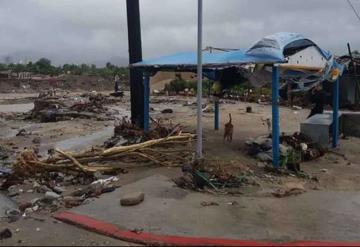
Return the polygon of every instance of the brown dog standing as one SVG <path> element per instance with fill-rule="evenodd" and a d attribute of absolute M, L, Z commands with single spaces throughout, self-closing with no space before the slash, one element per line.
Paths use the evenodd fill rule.
<path fill-rule="evenodd" d="M 230 113 L 229 114 L 229 122 L 225 124 L 224 137 L 224 141 L 227 140 L 228 142 L 232 142 L 233 134 L 233 129 L 234 127 L 232 123 L 232 117 Z"/>

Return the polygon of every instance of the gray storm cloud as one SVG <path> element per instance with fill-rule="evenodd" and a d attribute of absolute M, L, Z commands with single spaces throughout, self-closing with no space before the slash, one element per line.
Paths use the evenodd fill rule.
<path fill-rule="evenodd" d="M 60 64 L 68 62 L 79 63 L 93 63 L 102 64 L 109 60 L 124 63 L 127 57 L 127 32 L 125 0 L 0 0 L 0 60 L 8 55 L 16 60 L 21 59 L 25 60 L 36 59 L 43 56 L 49 57 L 54 63 Z M 360 49 L 360 22 L 347 4 L 345 0 L 250 0 L 204 0 L 204 46 L 210 46 L 236 48 L 246 48 L 265 35 L 281 31 L 299 32 L 317 42 L 320 46 L 337 54 L 346 53 L 346 43 L 351 42 L 353 49 Z M 144 57 L 153 57 L 181 51 L 196 50 L 196 42 L 197 0 L 140 0 Z M 360 10 L 360 0 L 352 0 L 355 7 Z"/>

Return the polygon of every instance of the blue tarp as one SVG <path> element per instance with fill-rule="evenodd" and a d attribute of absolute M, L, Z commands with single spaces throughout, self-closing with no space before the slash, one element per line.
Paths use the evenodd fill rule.
<path fill-rule="evenodd" d="M 328 60 L 332 57 L 330 53 L 321 49 L 314 43 L 300 34 L 283 32 L 267 36 L 255 44 L 254 46 L 247 50 L 240 50 L 216 53 L 211 53 L 208 51 L 203 51 L 203 66 L 206 68 L 220 68 L 226 66 L 238 65 L 251 63 L 254 64 L 267 64 L 282 63 L 286 62 L 284 54 L 285 49 L 294 49 L 312 45 L 318 48 L 322 55 Z M 135 67 L 143 67 L 160 69 L 160 68 L 164 69 L 189 68 L 194 69 L 197 65 L 197 54 L 194 52 L 186 52 L 184 53 L 180 53 L 168 56 L 164 56 L 156 59 L 147 60 L 131 65 Z"/>
<path fill-rule="evenodd" d="M 283 60 L 285 59 L 284 53 L 287 49 L 291 49 L 304 48 L 310 46 L 315 46 L 324 57 L 328 61 L 332 56 L 330 52 L 324 50 L 319 47 L 312 41 L 306 38 L 301 34 L 285 32 L 281 32 L 271 35 L 267 36 L 258 42 L 245 53 L 248 55 L 265 55 L 269 57 L 280 58 Z"/>

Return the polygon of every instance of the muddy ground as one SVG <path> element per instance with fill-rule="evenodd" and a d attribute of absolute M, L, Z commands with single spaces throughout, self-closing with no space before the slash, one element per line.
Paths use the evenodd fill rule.
<path fill-rule="evenodd" d="M 35 94 L 0 94 L 0 145 L 11 151 L 10 157 L 6 162 L 14 162 L 15 156 L 25 148 L 34 147 L 38 148 L 41 156 L 46 157 L 48 149 L 56 147 L 66 150 L 75 151 L 87 149 L 93 146 L 100 145 L 113 134 L 114 121 L 99 121 L 88 119 L 76 119 L 52 123 L 42 123 L 12 118 L 11 114 L 17 114 L 32 109 Z M 245 153 L 245 143 L 249 138 L 267 134 L 268 130 L 264 120 L 271 117 L 271 106 L 231 101 L 227 101 L 221 104 L 221 131 L 214 131 L 213 113 L 204 113 L 204 151 L 207 162 L 224 167 L 235 174 L 239 171 L 246 169 L 256 172 L 263 170 L 264 164 Z M 253 184 L 239 188 L 236 192 L 237 197 L 258 197 L 271 203 L 274 199 L 272 192 L 277 189 L 293 184 L 307 191 L 316 190 L 316 191 L 333 192 L 341 191 L 356 192 L 360 191 L 360 166 L 357 158 L 360 150 L 360 139 L 354 138 L 341 140 L 341 147 L 335 152 L 328 153 L 319 159 L 301 164 L 301 168 L 308 176 L 304 178 L 291 175 L 278 176 L 263 172 L 253 177 Z M 0 241 L 0 245 L 119 245 L 125 243 L 91 233 L 54 220 L 51 213 L 41 211 L 35 214 L 40 219 L 22 219 L 13 223 L 1 222 L 1 228 L 8 227 L 13 233 L 13 237 L 9 239 Z M 186 131 L 195 132 L 196 126 L 196 106 L 191 104 L 196 99 L 192 97 L 157 97 L 153 96 L 151 105 L 152 109 L 151 116 L 155 118 L 170 119 L 176 123 L 180 123 Z M 128 174 L 119 174 L 119 185 L 124 185 L 154 174 L 160 173 L 172 178 L 179 177 L 182 173 L 179 168 L 160 168 L 155 165 L 144 167 L 127 168 Z M 282 107 L 280 112 L 281 132 L 292 133 L 299 131 L 301 121 L 305 120 L 309 113 L 307 109 L 298 110 Z M 223 126 L 228 120 L 228 113 L 232 113 L 234 128 L 233 143 L 223 142 Z M 111 107 L 119 111 L 118 117 L 129 115 L 130 107 L 129 93 L 125 93 L 125 100 Z M 28 201 L 40 195 L 25 192 L 12 199 L 17 202 Z M 26 129 L 27 136 L 16 136 L 20 129 Z M 174 113 L 162 114 L 161 111 L 168 108 L 173 109 Z M 248 106 L 252 107 L 253 113 L 245 113 Z M 33 142 L 36 137 L 40 142 Z"/>

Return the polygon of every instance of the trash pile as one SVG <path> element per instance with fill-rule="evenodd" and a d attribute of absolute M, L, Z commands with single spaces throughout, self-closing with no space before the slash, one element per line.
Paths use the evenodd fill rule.
<path fill-rule="evenodd" d="M 88 203 L 91 198 L 97 197 L 102 194 L 111 192 L 119 187 L 116 183 L 119 179 L 116 177 L 110 177 L 101 179 L 97 179 L 93 182 L 84 180 L 82 185 L 79 182 L 79 178 L 61 173 L 51 172 L 47 180 L 37 180 L 29 178 L 21 182 L 17 181 L 13 181 L 14 184 L 9 186 L 2 185 L 2 189 L 7 191 L 7 196 L 16 200 L 20 195 L 25 193 L 29 195 L 24 198 L 33 198 L 31 199 L 23 200 L 18 201 L 18 207 L 9 209 L 5 211 L 5 214 L 10 223 L 19 220 L 21 217 L 26 218 L 31 218 L 42 221 L 40 218 L 36 218 L 35 213 L 46 210 L 46 211 L 53 212 L 57 211 L 60 207 L 70 208 Z M 75 185 L 79 188 L 74 189 L 70 186 Z"/>
<path fill-rule="evenodd" d="M 241 167 L 241 172 L 237 172 L 236 174 L 229 169 L 227 169 L 220 165 L 216 166 L 212 165 L 210 161 L 203 161 L 201 162 L 194 162 L 190 165 L 184 165 L 182 168 L 183 176 L 174 179 L 175 184 L 181 188 L 185 189 L 196 190 L 210 190 L 218 192 L 224 192 L 226 193 L 228 189 L 235 188 L 239 188 L 246 185 L 256 185 L 256 182 L 249 178 L 254 175 L 252 170 L 247 167 Z"/>
<path fill-rule="evenodd" d="M 38 98 L 34 102 L 34 109 L 27 114 L 27 119 L 37 120 L 41 122 L 54 122 L 73 119 L 74 118 L 81 118 L 103 120 L 112 120 L 115 118 L 111 115 L 117 114 L 103 105 L 117 103 L 119 99 L 94 92 L 92 93 L 86 93 L 79 96 L 69 96 L 68 94 L 60 96 L 56 96 L 51 93 L 41 93 Z"/>
<path fill-rule="evenodd" d="M 114 136 L 112 137 L 104 143 L 104 148 L 111 148 L 111 147 L 128 145 L 140 143 L 151 140 L 169 137 L 170 136 L 177 136 L 182 133 L 182 127 L 178 124 L 173 126 L 172 121 L 164 122 L 160 119 L 156 120 L 151 118 L 151 123 L 150 128 L 148 132 L 144 132 L 144 130 L 140 128 L 131 122 L 127 117 L 123 117 L 123 118 L 115 123 Z"/>
<path fill-rule="evenodd" d="M 303 161 L 308 161 L 316 159 L 320 157 L 326 152 L 321 148 L 308 137 L 300 133 L 297 132 L 292 135 L 287 135 L 283 134 L 280 138 L 280 143 L 281 167 L 287 167 L 291 170 L 298 170 L 299 163 Z M 250 156 L 254 156 L 258 159 L 263 162 L 272 162 L 272 140 L 271 136 L 260 136 L 260 137 L 249 139 L 251 140 L 246 141 L 247 151 Z"/>

